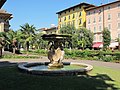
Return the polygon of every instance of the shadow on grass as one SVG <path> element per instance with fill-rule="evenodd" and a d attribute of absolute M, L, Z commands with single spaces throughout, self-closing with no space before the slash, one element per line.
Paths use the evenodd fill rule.
<path fill-rule="evenodd" d="M 117 89 L 113 83 L 115 82 L 115 81 L 111 79 L 108 75 L 104 74 L 98 74 L 95 76 L 84 75 L 76 76 L 41 76 L 31 75 L 23 73 L 20 73 L 16 67 L 15 66 L 13 67 L 1 67 L 0 70 L 0 90 L 105 90 L 109 89 L 110 90 L 118 90 L 118 87 Z M 107 83 L 106 81 L 110 81 L 112 83 Z"/>
<path fill-rule="evenodd" d="M 17 65 L 17 63 L 12 63 L 8 61 L 0 61 L 0 67 L 13 66 Z"/>

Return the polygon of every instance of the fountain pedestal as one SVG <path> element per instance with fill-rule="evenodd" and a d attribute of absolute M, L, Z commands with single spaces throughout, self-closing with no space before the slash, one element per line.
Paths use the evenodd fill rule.
<path fill-rule="evenodd" d="M 64 57 L 64 48 L 63 50 L 64 46 L 63 48 L 65 41 L 69 41 L 71 38 L 71 36 L 67 35 L 60 35 L 52 34 L 46 35 L 46 34 L 42 36 L 43 40 L 48 40 L 49 41 L 48 46 L 48 51 L 49 49 L 48 54 L 48 59 L 50 60 L 50 64 L 48 64 L 48 68 L 63 68 L 63 64 L 62 61 Z"/>

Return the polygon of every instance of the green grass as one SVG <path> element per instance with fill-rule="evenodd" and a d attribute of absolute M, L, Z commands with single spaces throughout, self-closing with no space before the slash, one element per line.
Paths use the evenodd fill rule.
<path fill-rule="evenodd" d="M 75 76 L 39 76 L 31 75 L 19 72 L 20 71 L 16 68 L 18 67 L 1 67 L 0 70 L 0 90 L 120 90 L 120 70 L 116 70 L 108 68 L 95 66 L 94 67 L 93 71 L 90 72 L 89 75 Z"/>

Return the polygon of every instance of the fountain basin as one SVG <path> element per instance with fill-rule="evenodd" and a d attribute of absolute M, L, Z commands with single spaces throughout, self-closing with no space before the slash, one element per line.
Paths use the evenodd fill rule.
<path fill-rule="evenodd" d="M 39 63 L 23 63 L 18 65 L 18 67 L 21 71 L 31 74 L 45 76 L 61 76 L 72 75 L 76 75 L 85 74 L 93 69 L 93 66 L 92 66 L 88 64 L 81 63 L 77 63 L 69 62 L 71 63 L 67 62 L 63 62 L 64 67 L 62 68 L 50 69 L 49 70 L 48 65 L 50 62 L 41 62 Z"/>

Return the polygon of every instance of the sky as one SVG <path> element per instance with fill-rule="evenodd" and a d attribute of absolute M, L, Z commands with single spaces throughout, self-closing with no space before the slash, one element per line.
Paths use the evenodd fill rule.
<path fill-rule="evenodd" d="M 116 0 L 83 0 L 85 1 L 81 0 L 7 0 L 5 4 L 3 5 L 2 9 L 4 9 L 8 12 L 12 14 L 13 14 L 13 18 L 10 21 L 10 25 L 11 25 L 10 29 L 16 30 L 15 31 L 20 29 L 20 25 L 24 25 L 26 23 L 30 23 L 28 24 L 33 25 L 37 28 L 35 29 L 46 28 L 52 27 L 51 26 L 51 24 L 55 24 L 56 27 L 58 24 L 58 18 L 56 12 L 63 10 L 70 7 L 78 4 L 82 2 L 84 2 L 96 5 L 98 6 L 99 5 L 102 3 L 105 3 L 103 4 L 114 1 Z"/>

